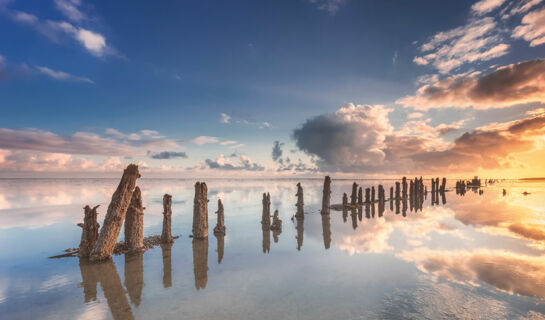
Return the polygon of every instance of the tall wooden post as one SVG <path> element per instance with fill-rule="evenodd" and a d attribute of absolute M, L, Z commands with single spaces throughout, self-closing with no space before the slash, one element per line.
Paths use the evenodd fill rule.
<path fill-rule="evenodd" d="M 124 233 L 125 233 L 125 244 L 128 251 L 138 250 L 142 249 L 144 245 L 143 240 L 143 224 L 144 208 L 142 202 L 142 197 L 140 189 L 138 186 L 136 186 L 132 196 L 131 201 L 126 214 Z"/>
<path fill-rule="evenodd" d="M 330 206 L 331 186 L 331 178 L 327 175 L 324 179 L 323 194 L 322 205 L 322 209 L 321 213 L 324 214 L 329 214 L 330 210 Z"/>
<path fill-rule="evenodd" d="M 80 258 L 88 258 L 94 246 L 99 234 L 99 225 L 97 221 L 97 211 L 98 205 L 91 209 L 88 205 L 84 207 L 84 221 L 82 225 L 82 234 L 78 254 Z"/>
<path fill-rule="evenodd" d="M 194 239 L 203 239 L 208 237 L 208 206 L 207 191 L 207 187 L 206 183 L 202 182 L 197 182 L 195 185 L 194 210 L 193 211 L 193 224 L 192 229 Z"/>
<path fill-rule="evenodd" d="M 224 208 L 221 199 L 218 199 L 218 211 L 216 212 L 217 216 L 217 224 L 214 229 L 214 234 L 217 235 L 225 235 L 226 231 L 226 229 L 224 221 Z"/>
<path fill-rule="evenodd" d="M 172 202 L 172 196 L 166 193 L 163 197 L 163 222 L 161 238 L 161 242 L 164 243 L 169 243 L 173 242 L 173 238 L 171 232 L 171 224 L 172 208 L 171 210 Z"/>

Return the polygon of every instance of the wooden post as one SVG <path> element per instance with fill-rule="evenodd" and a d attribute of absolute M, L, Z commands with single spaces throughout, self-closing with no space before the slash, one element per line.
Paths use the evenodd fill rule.
<path fill-rule="evenodd" d="M 356 206 L 357 202 L 357 195 L 358 185 L 354 182 L 352 186 L 351 201 L 351 206 Z"/>
<path fill-rule="evenodd" d="M 365 191 L 366 192 L 365 195 L 365 203 L 370 203 L 370 188 L 366 188 Z"/>
<path fill-rule="evenodd" d="M 263 193 L 262 206 L 263 204 L 262 217 L 262 222 L 261 220 L 263 230 L 270 230 L 270 223 L 271 225 L 270 216 L 270 194 L 268 193 Z"/>
<path fill-rule="evenodd" d="M 396 200 L 400 199 L 400 182 L 396 182 L 395 185 L 395 196 Z"/>
<path fill-rule="evenodd" d="M 218 199 L 218 211 L 216 212 L 217 216 L 217 224 L 214 229 L 214 234 L 217 235 L 225 235 L 226 233 L 226 228 L 224 222 L 224 208 L 221 199 Z"/>
<path fill-rule="evenodd" d="M 164 243 L 171 243 L 173 242 L 173 238 L 171 232 L 171 221 L 172 211 L 171 207 L 172 203 L 172 196 L 166 193 L 163 197 L 163 209 L 164 207 L 163 216 L 163 222 L 161 238 L 161 242 Z"/>
<path fill-rule="evenodd" d="M 142 204 L 142 197 L 140 189 L 138 186 L 136 186 L 132 196 L 131 201 L 126 214 L 124 233 L 125 233 L 125 244 L 128 251 L 140 250 L 144 247 L 143 238 L 143 222 L 144 208 Z"/>
<path fill-rule="evenodd" d="M 193 213 L 193 224 L 192 229 L 194 239 L 203 239 L 208 237 L 208 210 L 207 187 L 206 183 L 202 182 L 197 182 L 195 185 L 194 210 Z"/>
<path fill-rule="evenodd" d="M 445 192 L 446 188 L 446 179 L 444 176 L 442 179 L 441 190 L 441 192 Z"/>
<path fill-rule="evenodd" d="M 99 261 L 111 258 L 122 226 L 124 221 L 127 209 L 129 206 L 133 191 L 136 185 L 136 181 L 140 176 L 137 165 L 131 164 L 124 171 L 123 175 L 116 191 L 114 192 L 105 217 L 102 228 L 90 256 L 90 261 Z"/>
<path fill-rule="evenodd" d="M 390 189 L 390 194 L 389 199 L 390 201 L 393 200 L 394 194 L 394 189 L 392 186 Z"/>
<path fill-rule="evenodd" d="M 406 177 L 403 177 L 402 180 L 402 196 L 405 200 L 407 197 L 407 181 Z"/>
<path fill-rule="evenodd" d="M 97 211 L 98 205 L 91 209 L 88 205 L 84 207 L 84 221 L 82 225 L 82 234 L 78 254 L 80 258 L 88 258 L 94 246 L 99 234 L 99 225 L 97 221 Z"/>
<path fill-rule="evenodd" d="M 359 187 L 358 194 L 358 204 L 360 207 L 363 203 L 363 192 L 362 187 Z"/>
<path fill-rule="evenodd" d="M 323 194 L 322 205 L 322 209 L 321 213 L 324 214 L 329 214 L 330 210 L 330 206 L 331 186 L 331 178 L 327 175 L 324 179 Z"/>
<path fill-rule="evenodd" d="M 348 205 L 348 198 L 346 193 L 343 194 L 342 202 L 343 208 L 346 208 Z"/>
<path fill-rule="evenodd" d="M 296 215 L 301 217 L 304 216 L 304 198 L 303 189 L 300 183 L 298 183 L 297 186 L 297 194 L 296 192 L 297 201 L 296 205 L 297 209 Z"/>
<path fill-rule="evenodd" d="M 371 191 L 371 203 L 374 203 L 375 201 L 375 190 L 374 186 L 372 186 Z"/>

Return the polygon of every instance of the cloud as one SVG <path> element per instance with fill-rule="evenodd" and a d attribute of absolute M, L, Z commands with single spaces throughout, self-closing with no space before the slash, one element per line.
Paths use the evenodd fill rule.
<path fill-rule="evenodd" d="M 76 82 L 80 82 L 95 83 L 90 79 L 88 78 L 75 76 L 68 73 L 62 71 L 58 71 L 42 66 L 37 66 L 36 68 L 43 74 L 44 74 L 54 79 L 59 80 Z"/>
<path fill-rule="evenodd" d="M 224 146 L 237 144 L 237 141 L 233 140 L 228 140 L 220 142 L 221 143 L 219 144 Z"/>
<path fill-rule="evenodd" d="M 451 76 L 432 84 L 425 85 L 419 88 L 414 96 L 409 96 L 399 99 L 396 103 L 422 111 L 437 108 L 448 108 L 446 107 L 485 109 L 510 107 L 514 105 L 535 102 L 545 102 L 545 60 L 537 59 L 500 67 L 494 71 L 484 76 L 475 73 Z"/>
<path fill-rule="evenodd" d="M 32 128 L 16 130 L 5 128 L 0 128 L 0 149 L 41 151 L 42 152 L 70 154 L 115 156 L 132 156 L 141 154 L 145 154 L 143 148 L 154 150 L 161 148 L 179 147 L 175 142 L 160 136 L 153 136 L 142 134 L 142 132 L 125 135 L 114 129 L 107 131 L 113 134 L 113 130 L 117 131 L 117 135 L 108 137 L 103 137 L 95 133 L 83 132 L 77 132 L 71 135 L 61 135 L 46 131 Z"/>
<path fill-rule="evenodd" d="M 83 20 L 87 19 L 86 15 L 78 8 L 81 4 L 81 0 L 54 0 L 56 8 L 62 12 L 69 20 L 76 22 L 80 22 Z"/>
<path fill-rule="evenodd" d="M 162 152 L 156 153 L 149 153 L 149 157 L 153 159 L 166 159 L 183 158 L 187 158 L 187 156 L 186 152 L 185 152 L 163 151 Z"/>
<path fill-rule="evenodd" d="M 413 113 L 409 113 L 407 116 L 408 119 L 415 119 L 423 117 L 424 114 L 420 112 L 411 112 Z"/>
<path fill-rule="evenodd" d="M 244 155 L 240 155 L 238 159 L 238 163 L 236 164 L 231 163 L 229 159 L 222 154 L 216 160 L 206 159 L 204 164 L 204 168 L 223 170 L 233 170 L 260 171 L 264 171 L 264 167 L 254 162 L 248 157 Z"/>
<path fill-rule="evenodd" d="M 479 286 L 479 282 L 486 283 L 504 292 L 530 297 L 545 298 L 545 256 L 529 256 L 516 254 L 505 251 L 495 250 L 451 251 L 432 250 L 425 248 L 419 248 L 411 251 L 405 251 L 398 255 L 401 259 L 415 263 L 420 270 L 451 281 L 468 285 Z"/>
<path fill-rule="evenodd" d="M 499 28 L 492 17 L 484 17 L 477 19 L 471 20 L 468 24 L 451 30 L 437 33 L 427 42 L 421 45 L 420 49 L 423 55 L 415 57 L 413 60 L 417 65 L 426 65 L 430 64 L 436 68 L 441 74 L 447 74 L 466 63 L 471 63 L 481 61 L 487 61 L 507 54 L 510 47 L 508 44 L 502 42 L 502 39 L 498 33 Z"/>
<path fill-rule="evenodd" d="M 321 115 L 308 120 L 300 127 L 294 130 L 293 135 L 297 147 L 314 158 L 317 165 L 321 171 L 366 173 L 373 172 L 407 173 L 411 172 L 430 173 L 445 170 L 452 172 L 473 172 L 479 168 L 487 169 L 508 168 L 515 164 L 510 157 L 512 154 L 534 150 L 537 142 L 545 132 L 545 115 L 538 115 L 469 132 L 464 133 L 452 142 L 444 141 L 442 136 L 460 129 L 465 121 L 431 126 L 425 121 L 408 121 L 398 132 L 394 130 L 388 119 L 389 110 L 381 106 L 369 106 L 349 104 L 332 114 Z"/>
<path fill-rule="evenodd" d="M 512 37 L 517 38 L 521 38 L 529 42 L 531 47 L 539 46 L 545 43 L 545 8 L 542 8 L 531 12 L 525 15 L 522 20 L 522 24 L 518 26 L 513 30 Z"/>
<path fill-rule="evenodd" d="M 283 152 L 281 147 L 285 144 L 278 142 L 280 141 L 274 141 L 272 152 L 272 157 L 273 161 L 283 160 L 281 159 Z"/>
<path fill-rule="evenodd" d="M 231 118 L 232 117 L 224 113 L 221 113 L 220 116 L 220 123 L 229 123 L 229 122 Z"/>
<path fill-rule="evenodd" d="M 509 16 L 517 14 L 524 13 L 528 11 L 535 6 L 541 3 L 543 1 L 541 0 L 527 0 L 525 1 L 521 1 L 518 6 L 515 6 L 511 11 Z"/>
<path fill-rule="evenodd" d="M 69 36 L 83 46 L 87 51 L 96 56 L 101 57 L 107 54 L 114 54 L 115 50 L 107 45 L 105 36 L 99 33 L 77 26 L 65 21 L 55 21 L 47 20 L 43 21 L 36 16 L 25 12 L 17 11 L 10 11 L 10 16 L 16 21 L 22 24 L 28 25 L 55 43 L 60 43 L 63 37 Z M 66 3 L 66 1 L 62 1 L 61 2 Z"/>
<path fill-rule="evenodd" d="M 346 1 L 347 0 L 306 0 L 310 3 L 315 4 L 318 9 L 321 10 L 329 12 L 331 14 L 335 14 Z"/>
<path fill-rule="evenodd" d="M 488 13 L 501 6 L 506 0 L 482 0 L 473 4 L 471 7 L 472 12 L 478 15 L 482 15 Z"/>
<path fill-rule="evenodd" d="M 220 140 L 216 137 L 206 136 L 200 136 L 188 141 L 198 145 L 201 145 L 213 143 L 218 143 L 219 141 Z"/>

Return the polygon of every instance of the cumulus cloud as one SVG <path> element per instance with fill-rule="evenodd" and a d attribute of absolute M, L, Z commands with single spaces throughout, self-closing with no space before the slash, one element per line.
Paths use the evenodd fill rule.
<path fill-rule="evenodd" d="M 486 283 L 502 291 L 512 294 L 517 294 L 530 297 L 545 298 L 545 257 L 539 256 L 529 256 L 516 254 L 505 251 L 495 250 L 455 251 L 448 251 L 432 250 L 425 248 L 419 248 L 414 250 L 401 253 L 397 256 L 409 262 L 414 262 L 421 271 L 458 283 L 479 286 L 479 282 Z"/>
<path fill-rule="evenodd" d="M 163 151 L 162 152 L 156 153 L 151 153 L 151 152 L 148 154 L 150 158 L 155 159 L 166 159 L 183 158 L 187 158 L 187 156 L 186 152 L 185 152 Z"/>
<path fill-rule="evenodd" d="M 471 8 L 472 12 L 476 14 L 480 15 L 488 13 L 501 6 L 506 0 L 482 0 L 473 4 Z"/>
<path fill-rule="evenodd" d="M 42 66 L 36 66 L 37 70 L 43 74 L 48 76 L 54 79 L 59 80 L 67 81 L 80 82 L 95 83 L 90 79 L 88 78 L 75 76 L 71 74 L 62 71 L 58 71 Z"/>
<path fill-rule="evenodd" d="M 309 3 L 315 4 L 318 9 L 321 10 L 329 12 L 331 14 L 335 14 L 346 1 L 347 0 L 308 0 Z"/>
<path fill-rule="evenodd" d="M 200 145 L 208 144 L 213 143 L 218 143 L 219 141 L 220 140 L 216 137 L 206 136 L 199 136 L 195 138 L 190 140 L 189 141 L 195 144 Z"/>
<path fill-rule="evenodd" d="M 509 107 L 514 105 L 535 102 L 545 102 L 545 60 L 537 59 L 500 67 L 485 76 L 476 73 L 451 76 L 432 84 L 425 85 L 419 88 L 414 96 L 409 96 L 399 99 L 396 103 L 419 110 L 423 111 L 435 108 L 443 108 L 447 107 L 485 109 Z"/>
<path fill-rule="evenodd" d="M 356 106 L 350 104 L 334 113 L 322 115 L 309 119 L 300 127 L 294 130 L 293 135 L 298 148 L 314 157 L 317 165 L 323 171 L 361 172 L 397 172 L 401 173 L 414 172 L 434 172 L 447 169 L 453 172 L 473 171 L 479 168 L 490 169 L 505 168 L 513 166 L 509 156 L 515 153 L 534 150 L 537 141 L 545 132 L 545 115 L 539 115 L 503 124 L 498 124 L 493 127 L 464 133 L 452 142 L 445 141 L 441 136 L 460 129 L 465 121 L 431 126 L 425 121 L 408 121 L 399 131 L 394 131 L 388 119 L 389 110 L 381 106 Z"/>
<path fill-rule="evenodd" d="M 232 117 L 227 114 L 223 113 L 221 113 L 220 116 L 220 122 L 223 123 L 229 123 L 231 118 Z"/>
<path fill-rule="evenodd" d="M 522 20 L 522 24 L 514 29 L 512 35 L 515 38 L 521 38 L 529 42 L 531 47 L 539 46 L 545 43 L 545 7 L 531 12 L 525 15 Z"/>
<path fill-rule="evenodd" d="M 508 53 L 509 45 L 502 42 L 502 38 L 498 34 L 498 25 L 492 17 L 484 17 L 477 19 L 471 20 L 468 24 L 451 30 L 437 33 L 427 42 L 421 45 L 422 56 L 417 56 L 412 60 L 419 65 L 426 65 L 430 64 L 436 68 L 441 74 L 447 74 L 466 63 L 471 63 L 481 61 L 487 61 L 504 55 Z"/>
<path fill-rule="evenodd" d="M 244 155 L 240 155 L 238 158 L 238 163 L 233 163 L 227 158 L 222 154 L 218 158 L 214 160 L 208 159 L 205 160 L 203 169 L 207 168 L 211 169 L 226 170 L 235 170 L 258 171 L 264 171 L 265 168 L 259 164 L 254 162 L 248 157 Z"/>

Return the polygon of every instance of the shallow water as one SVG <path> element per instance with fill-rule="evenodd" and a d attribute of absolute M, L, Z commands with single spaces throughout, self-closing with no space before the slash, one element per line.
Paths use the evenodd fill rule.
<path fill-rule="evenodd" d="M 482 195 L 470 191 L 463 197 L 452 191 L 446 193 L 446 203 L 432 206 L 430 196 L 425 200 L 423 211 L 396 214 L 388 202 L 381 218 L 378 208 L 346 213 L 332 211 L 330 215 L 320 215 L 322 180 L 301 180 L 305 198 L 304 221 L 294 219 L 296 180 L 208 180 L 210 229 L 215 225 L 216 199 L 222 198 L 225 208 L 226 237 L 217 239 L 211 232 L 207 241 L 194 241 L 188 237 L 191 231 L 194 180 L 139 180 L 143 195 L 145 209 L 145 235 L 160 234 L 162 221 L 162 197 L 165 192 L 173 195 L 173 234 L 182 236 L 171 246 L 154 248 L 141 255 L 114 256 L 112 262 L 96 265 L 79 264 L 78 258 L 47 259 L 79 245 L 81 229 L 75 225 L 83 220 L 83 205 L 99 205 L 99 224 L 103 218 L 111 195 L 118 183 L 117 179 L 43 180 L 0 180 L 0 319 L 369 319 L 439 319 L 448 318 L 477 319 L 540 319 L 545 309 L 545 181 L 505 181 L 485 187 Z M 261 198 L 263 192 L 271 192 L 271 211 L 278 209 L 283 223 L 282 233 L 264 232 L 261 227 Z M 350 193 L 352 181 L 332 180 L 332 204 L 341 202 L 342 192 Z M 381 183 L 385 186 L 387 198 L 393 181 L 359 180 L 364 188 Z M 454 187 L 454 181 L 448 181 L 448 188 Z M 508 195 L 501 195 L 504 187 Z"/>

